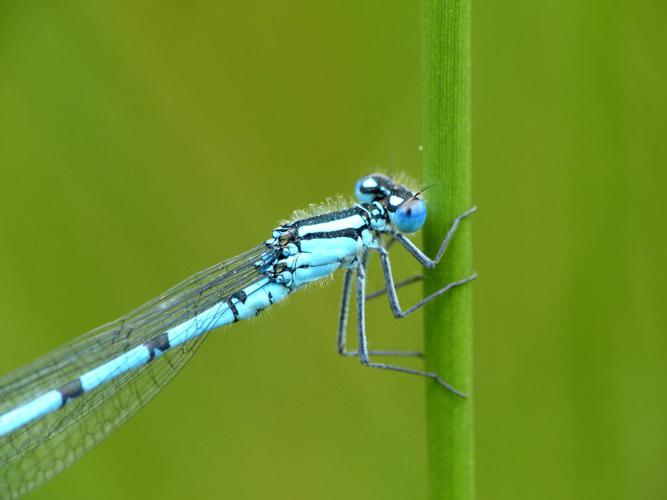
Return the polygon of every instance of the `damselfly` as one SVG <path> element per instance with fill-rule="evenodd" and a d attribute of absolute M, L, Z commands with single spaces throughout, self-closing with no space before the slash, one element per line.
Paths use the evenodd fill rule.
<path fill-rule="evenodd" d="M 253 317 L 307 284 L 324 279 L 340 268 L 344 271 L 337 344 L 340 355 L 358 357 L 365 366 L 429 377 L 456 395 L 463 396 L 438 374 L 374 361 L 371 356 L 420 356 L 415 352 L 369 350 L 365 331 L 364 310 L 367 299 L 386 293 L 394 316 L 400 318 L 408 315 L 451 289 L 475 279 L 475 275 L 450 283 L 404 311 L 400 305 L 396 289 L 410 281 L 394 283 L 387 247 L 397 241 L 423 266 L 432 268 L 439 262 L 461 221 L 475 211 L 474 207 L 456 218 L 433 259 L 425 255 L 405 234 L 419 231 L 426 219 L 426 205 L 418 193 L 382 174 L 363 176 L 356 184 L 357 203 L 320 210 L 277 227 L 268 240 L 243 254 L 198 273 L 123 318 L 98 328 L 34 362 L 0 378 L 0 496 L 14 498 L 31 490 L 65 468 L 93 447 L 147 403 L 183 366 L 195 351 L 207 332 L 225 325 Z M 366 295 L 366 267 L 371 251 L 379 253 L 386 289 Z M 350 352 L 346 347 L 346 335 L 353 280 L 356 284 L 358 348 Z"/>

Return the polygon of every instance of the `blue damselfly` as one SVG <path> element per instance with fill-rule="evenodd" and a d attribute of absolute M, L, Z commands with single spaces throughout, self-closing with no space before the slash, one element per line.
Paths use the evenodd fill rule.
<path fill-rule="evenodd" d="M 451 289 L 475 279 L 475 275 L 450 283 L 405 310 L 401 308 L 396 289 L 412 280 L 395 284 L 387 248 L 394 242 L 400 243 L 423 266 L 432 268 L 439 262 L 461 221 L 475 211 L 474 207 L 456 218 L 433 259 L 425 255 L 405 234 L 419 231 L 426 219 L 426 206 L 419 193 L 383 174 L 371 174 L 361 178 L 356 185 L 357 202 L 335 207 L 330 206 L 299 217 L 274 229 L 269 239 L 253 249 L 194 275 L 123 318 L 100 327 L 32 363 L 0 378 L 0 496 L 12 498 L 28 492 L 65 468 L 93 447 L 147 403 L 184 365 L 210 330 L 253 317 L 307 284 L 324 279 L 340 268 L 344 273 L 337 344 L 340 355 L 358 357 L 365 366 L 423 376 L 433 379 L 452 393 L 463 396 L 438 374 L 374 361 L 371 356 L 420 356 L 415 352 L 369 350 L 365 331 L 364 306 L 369 299 L 386 293 L 394 317 L 404 317 Z M 377 293 L 366 295 L 366 267 L 371 251 L 379 254 L 386 287 Z M 354 352 L 346 349 L 346 335 L 353 280 L 356 284 L 358 347 Z"/>

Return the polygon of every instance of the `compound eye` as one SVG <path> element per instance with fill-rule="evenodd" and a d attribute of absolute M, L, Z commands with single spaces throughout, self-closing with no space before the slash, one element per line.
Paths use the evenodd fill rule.
<path fill-rule="evenodd" d="M 427 213 L 425 203 L 421 200 L 416 198 L 408 200 L 400 205 L 396 210 L 393 217 L 395 225 L 400 232 L 411 233 L 418 231 L 423 225 L 425 221 Z"/>
<path fill-rule="evenodd" d="M 358 200 L 362 203 L 370 203 L 377 199 L 382 193 L 381 187 L 376 179 L 376 174 L 372 174 L 363 177 L 356 182 L 355 189 L 355 194 Z"/>

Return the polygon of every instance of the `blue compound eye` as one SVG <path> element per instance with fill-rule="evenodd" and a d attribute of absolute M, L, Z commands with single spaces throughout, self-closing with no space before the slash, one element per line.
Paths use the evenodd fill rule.
<path fill-rule="evenodd" d="M 376 199 L 379 188 L 377 181 L 370 174 L 358 180 L 355 186 L 355 194 L 358 200 L 362 203 L 371 203 Z"/>
<path fill-rule="evenodd" d="M 423 225 L 425 221 L 427 212 L 425 204 L 422 200 L 414 198 L 402 203 L 396 210 L 393 217 L 395 225 L 400 232 L 411 233 L 419 230 Z"/>

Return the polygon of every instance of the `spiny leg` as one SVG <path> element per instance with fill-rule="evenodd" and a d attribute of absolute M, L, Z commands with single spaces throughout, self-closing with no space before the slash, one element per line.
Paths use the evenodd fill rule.
<path fill-rule="evenodd" d="M 403 287 L 423 280 L 425 278 L 421 275 L 416 275 L 396 283 L 394 288 L 398 289 Z M 387 293 L 387 288 L 385 288 L 366 294 L 366 301 L 369 301 L 373 299 L 383 295 Z"/>
<path fill-rule="evenodd" d="M 357 315 L 358 331 L 359 357 L 363 365 L 368 367 L 389 370 L 431 378 L 451 392 L 456 395 L 465 399 L 466 395 L 452 387 L 448 382 L 435 373 L 422 371 L 399 366 L 373 362 L 369 359 L 372 352 L 368 350 L 368 345 L 365 330 L 365 287 L 366 279 L 365 270 L 361 265 L 357 269 Z"/>
<path fill-rule="evenodd" d="M 339 319 L 337 337 L 337 348 L 339 355 L 348 356 L 351 354 L 346 350 L 347 323 L 349 312 L 350 293 L 351 289 L 350 287 L 353 275 L 353 271 L 351 269 L 347 269 L 344 274 L 339 315 Z"/>
<path fill-rule="evenodd" d="M 404 311 L 401 308 L 395 286 L 392 273 L 390 260 L 388 252 L 383 248 L 379 248 L 380 257 L 384 276 L 389 303 L 393 313 L 396 318 L 402 318 L 408 315 L 455 287 L 462 285 L 471 281 L 478 276 L 474 273 L 468 277 L 448 284 L 442 288 L 424 298 L 411 307 Z"/>
<path fill-rule="evenodd" d="M 358 357 L 358 351 L 348 351 L 346 347 L 347 341 L 347 324 L 349 313 L 349 307 L 351 291 L 351 286 L 354 270 L 348 269 L 345 273 L 343 280 L 343 284 L 337 338 L 337 349 L 339 354 L 346 357 Z M 376 356 L 414 357 L 423 357 L 422 353 L 411 351 L 399 351 L 377 350 L 373 350 L 369 353 Z M 360 266 L 365 268 L 367 257 Z"/>
<path fill-rule="evenodd" d="M 410 254 L 423 265 L 428 268 L 434 268 L 441 259 L 460 224 L 462 220 L 473 214 L 478 209 L 474 206 L 465 212 L 457 217 L 452 224 L 439 249 L 434 259 L 431 259 L 408 238 L 406 236 L 399 232 L 392 234 L 393 238 L 403 245 Z"/>

